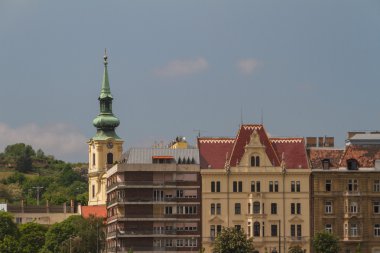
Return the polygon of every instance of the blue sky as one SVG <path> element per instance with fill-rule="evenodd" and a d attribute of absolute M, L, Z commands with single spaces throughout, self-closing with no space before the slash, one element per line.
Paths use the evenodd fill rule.
<path fill-rule="evenodd" d="M 380 1 L 300 1 L 225 1 L 221 0 L 203 1 L 143 1 L 41 1 L 1 0 L 0 5 L 0 72 L 1 76 L 0 111 L 0 148 L 16 142 L 26 142 L 58 158 L 70 161 L 87 161 L 87 140 L 96 133 L 91 121 L 98 113 L 98 98 L 102 77 L 104 47 L 109 50 L 109 72 L 111 88 L 114 98 L 114 112 L 122 122 L 116 132 L 125 140 L 124 150 L 132 146 L 149 146 L 155 141 L 168 142 L 178 135 L 184 135 L 193 143 L 196 135 L 195 129 L 200 129 L 206 136 L 234 136 L 240 123 L 242 109 L 244 123 L 260 123 L 262 110 L 266 129 L 272 136 L 335 136 L 337 146 L 343 146 L 347 130 L 380 130 L 379 94 L 380 88 Z"/>

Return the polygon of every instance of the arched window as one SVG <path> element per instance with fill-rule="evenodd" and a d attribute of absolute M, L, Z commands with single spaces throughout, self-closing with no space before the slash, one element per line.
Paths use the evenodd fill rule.
<path fill-rule="evenodd" d="M 256 214 L 260 214 L 260 202 L 257 201 L 253 203 L 253 213 Z"/>
<path fill-rule="evenodd" d="M 253 236 L 258 237 L 260 236 L 260 224 L 259 222 L 255 222 L 254 225 L 254 227 Z"/>
<path fill-rule="evenodd" d="M 251 167 L 259 167 L 260 165 L 260 157 L 258 156 L 251 156 Z"/>
<path fill-rule="evenodd" d="M 113 154 L 112 153 L 108 153 L 107 156 L 107 164 L 113 164 Z"/>

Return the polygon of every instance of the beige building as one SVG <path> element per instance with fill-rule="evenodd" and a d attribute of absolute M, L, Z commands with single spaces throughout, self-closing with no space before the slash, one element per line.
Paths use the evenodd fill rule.
<path fill-rule="evenodd" d="M 310 252 L 310 213 L 309 182 L 311 170 L 309 169 L 305 146 L 303 138 L 269 138 L 263 125 L 242 125 L 236 138 L 198 138 L 198 146 L 200 151 L 202 186 L 202 236 L 203 246 L 207 252 L 212 252 L 213 240 L 223 227 L 229 227 L 233 226 L 244 229 L 248 236 L 253 238 L 256 252 L 262 253 L 271 252 L 275 249 L 279 252 L 287 252 L 290 246 L 299 245 L 308 252 Z"/>
<path fill-rule="evenodd" d="M 313 233 L 321 231 L 326 231 L 334 234 L 338 236 L 340 240 L 341 252 L 346 253 L 355 253 L 360 248 L 360 252 L 373 253 L 380 253 L 380 135 L 378 132 L 374 133 L 367 133 L 363 132 L 359 133 L 351 132 L 347 141 L 346 149 L 335 149 L 331 147 L 315 147 L 315 145 L 309 145 L 308 151 L 312 167 L 313 197 Z"/>

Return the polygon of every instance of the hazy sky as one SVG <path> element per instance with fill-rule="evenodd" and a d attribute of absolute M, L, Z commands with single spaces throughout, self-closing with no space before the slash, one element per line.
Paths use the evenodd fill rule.
<path fill-rule="evenodd" d="M 262 110 L 266 129 L 273 136 L 335 136 L 337 146 L 343 146 L 347 130 L 380 130 L 380 1 L 353 0 L 291 1 L 190 0 L 186 1 L 170 0 L 70 1 L 0 0 L 0 148 L 16 142 L 26 142 L 60 159 L 71 161 L 87 161 L 87 140 L 96 133 L 91 121 L 98 113 L 98 97 L 102 80 L 104 47 L 109 50 L 109 73 L 111 89 L 114 97 L 114 112 L 121 122 L 116 132 L 125 140 L 124 149 L 134 146 L 150 146 L 155 140 L 168 142 L 178 135 L 184 135 L 193 143 L 197 128 L 206 136 L 234 136 L 240 123 L 242 107 L 244 123 L 260 123 Z"/>

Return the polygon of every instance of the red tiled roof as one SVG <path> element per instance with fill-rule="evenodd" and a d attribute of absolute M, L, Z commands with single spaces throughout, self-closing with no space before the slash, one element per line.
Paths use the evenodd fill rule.
<path fill-rule="evenodd" d="M 309 167 L 306 152 L 305 144 L 303 138 L 270 138 L 270 142 L 271 142 L 279 158 L 282 159 L 282 154 L 284 154 L 284 157 L 286 168 L 291 169 L 301 168 L 304 169 Z"/>
<path fill-rule="evenodd" d="M 100 205 L 96 206 L 81 206 L 81 213 L 82 217 L 87 218 L 88 218 L 91 216 L 93 216 L 101 218 L 107 218 L 107 212 L 106 205 Z"/>
<path fill-rule="evenodd" d="M 230 163 L 231 166 L 236 166 L 238 161 L 240 162 L 244 153 L 244 147 L 248 144 L 250 140 L 250 136 L 251 136 L 254 130 L 256 130 L 260 138 L 260 142 L 265 146 L 265 150 L 269 159 L 273 166 L 280 166 L 280 162 L 278 157 L 270 142 L 266 132 L 263 125 L 242 125 L 239 130 L 236 139 L 232 152 Z"/>
<path fill-rule="evenodd" d="M 379 160 L 380 158 L 380 145 L 351 145 L 347 147 L 341 159 L 340 164 L 341 167 L 346 167 L 347 165 L 347 160 L 351 159 L 355 159 L 359 162 L 359 167 L 374 167 L 375 165 L 375 160 Z"/>
<path fill-rule="evenodd" d="M 205 169 L 209 168 L 219 169 L 223 169 L 225 164 L 227 154 L 230 155 L 234 142 L 234 138 L 213 138 L 203 137 L 198 139 L 198 146 L 200 154 L 200 165 L 201 169 Z"/>
<path fill-rule="evenodd" d="M 308 150 L 308 154 L 312 169 L 321 169 L 323 168 L 322 164 L 322 160 L 327 159 L 331 160 L 330 161 L 330 167 L 334 168 L 338 168 L 339 166 L 340 160 L 343 154 L 344 150 L 342 149 L 321 148 L 309 148 Z"/>

